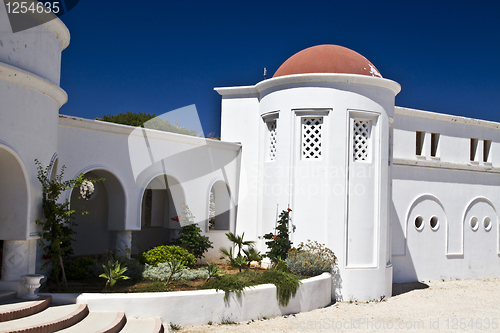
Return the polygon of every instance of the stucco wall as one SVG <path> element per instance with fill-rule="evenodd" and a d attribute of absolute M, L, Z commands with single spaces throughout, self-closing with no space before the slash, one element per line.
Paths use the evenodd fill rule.
<path fill-rule="evenodd" d="M 129 317 L 160 317 L 163 323 L 172 323 L 182 326 L 203 325 L 209 322 L 218 323 L 225 321 L 233 321 L 237 322 L 255 319 L 267 318 L 294 313 L 303 312 L 327 306 L 331 303 L 332 276 L 328 273 L 324 273 L 319 276 L 303 280 L 295 297 L 291 299 L 286 307 L 279 306 L 276 296 L 276 286 L 267 284 L 245 289 L 240 300 L 234 294 L 230 295 L 228 302 L 224 302 L 224 292 L 212 290 L 186 291 L 159 293 L 118 294 L 52 294 L 52 303 L 84 303 L 88 305 L 90 311 L 123 311 Z"/>
<path fill-rule="evenodd" d="M 422 280 L 465 278 L 483 278 L 500 276 L 500 246 L 499 222 L 497 210 L 500 205 L 499 132 L 497 123 L 400 108 L 396 110 L 394 137 L 393 200 L 392 229 L 392 247 L 395 283 Z M 426 136 L 424 140 L 424 151 L 420 156 L 416 156 L 416 131 L 424 131 Z M 436 157 L 430 156 L 430 133 L 440 133 Z M 471 138 L 478 138 L 477 161 L 470 161 Z M 492 140 L 489 161 L 483 162 L 483 140 Z M 433 217 L 437 218 L 438 224 L 433 229 L 430 224 Z M 421 217 L 422 224 L 421 228 L 416 228 L 415 221 Z M 477 221 L 477 226 L 474 231 L 470 220 Z M 490 221 L 490 227 L 486 228 L 482 223 Z"/>

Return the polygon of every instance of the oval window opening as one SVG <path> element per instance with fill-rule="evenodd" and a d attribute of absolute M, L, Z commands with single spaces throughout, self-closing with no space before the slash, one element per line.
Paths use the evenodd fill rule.
<path fill-rule="evenodd" d="M 423 218 L 421 216 L 417 216 L 415 219 L 415 228 L 420 231 L 421 230 L 423 229 Z"/>
<path fill-rule="evenodd" d="M 483 226 L 486 231 L 489 231 L 490 230 L 492 226 L 491 219 L 489 217 L 485 217 L 483 221 Z"/>
<path fill-rule="evenodd" d="M 435 216 L 433 216 L 430 220 L 430 226 L 432 230 L 437 230 L 439 226 L 439 221 L 437 217 Z"/>
<path fill-rule="evenodd" d="M 478 221 L 477 217 L 473 216 L 470 220 L 470 226 L 473 231 L 476 231 L 478 228 Z"/>

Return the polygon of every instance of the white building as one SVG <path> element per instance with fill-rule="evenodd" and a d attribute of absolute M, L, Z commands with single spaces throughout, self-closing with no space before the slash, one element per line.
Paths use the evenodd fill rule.
<path fill-rule="evenodd" d="M 498 123 L 395 107 L 395 96 L 400 90 L 400 84 L 382 77 L 373 64 L 356 52 L 339 46 L 321 45 L 301 51 L 286 61 L 270 79 L 245 87 L 215 88 L 222 96 L 222 142 L 59 115 L 59 109 L 68 98 L 59 85 L 61 51 L 69 44 L 69 32 L 61 21 L 56 20 L 16 34 L 11 34 L 4 8 L 0 6 L 0 179 L 0 237 L 3 241 L 1 288 L 23 291 L 21 275 L 38 271 L 43 251 L 36 246 L 39 228 L 34 221 L 41 218 L 41 186 L 36 177 L 35 158 L 47 165 L 54 159 L 57 171 L 65 164 L 67 178 L 83 173 L 88 177 L 105 178 L 91 200 L 84 202 L 89 215 L 78 219 L 76 254 L 91 254 L 128 247 L 136 251 L 169 241 L 181 226 L 170 219 L 180 214 L 180 205 L 187 202 L 203 231 L 215 242 L 206 260 L 217 260 L 219 247 L 228 244 L 224 233 L 229 230 L 253 240 L 273 230 L 277 210 L 293 208 L 291 236 L 294 245 L 310 239 L 326 244 L 339 257 L 339 273 L 334 281 L 336 298 L 365 300 L 391 296 L 392 282 L 460 278 L 500 277 L 500 248 L 499 225 L 496 207 L 500 207 L 500 132 Z M 208 229 L 210 192 L 214 194 L 217 215 L 214 229 Z M 264 240 L 258 240 L 259 250 L 265 252 Z M 78 197 L 75 191 L 66 195 L 66 199 Z"/>

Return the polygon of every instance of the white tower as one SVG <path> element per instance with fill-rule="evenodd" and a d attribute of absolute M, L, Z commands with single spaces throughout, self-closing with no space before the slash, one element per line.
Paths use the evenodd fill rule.
<path fill-rule="evenodd" d="M 367 59 L 350 49 L 333 45 L 321 45 L 306 49 L 289 58 L 277 71 L 271 79 L 262 81 L 254 86 L 215 89 L 222 95 L 222 140 L 242 142 L 242 181 L 236 231 L 255 238 L 273 230 L 278 206 L 280 211 L 290 205 L 295 229 L 291 237 L 294 245 L 311 240 L 316 240 L 333 250 L 338 257 L 339 275 L 336 279 L 336 296 L 344 299 L 369 300 L 392 296 L 392 269 L 390 247 L 391 155 L 390 145 L 395 95 L 401 90 L 398 83 L 383 78 Z"/>
<path fill-rule="evenodd" d="M 57 151 L 57 134 L 59 109 L 67 100 L 67 95 L 59 86 L 60 77 L 61 51 L 69 44 L 69 31 L 61 21 L 57 18 L 47 23 L 16 33 L 12 32 L 5 6 L 0 4 L 0 100 L 1 104 L 0 115 L 0 238 L 3 242 L 3 262 L 0 289 L 7 289 L 23 291 L 21 274 L 35 273 L 36 240 L 39 232 L 34 220 L 41 218 L 41 186 L 37 178 L 37 171 L 33 160 L 38 159 L 44 166 L 48 165 Z"/>

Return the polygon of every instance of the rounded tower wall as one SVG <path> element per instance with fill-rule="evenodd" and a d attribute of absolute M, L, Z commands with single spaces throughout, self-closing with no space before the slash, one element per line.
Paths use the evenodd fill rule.
<path fill-rule="evenodd" d="M 2 224 L 10 231 L 2 234 L 2 240 L 21 240 L 37 237 L 37 227 L 34 221 L 41 217 L 41 186 L 37 178 L 37 169 L 33 160 L 38 159 L 45 168 L 57 152 L 58 140 L 58 124 L 59 108 L 67 101 L 67 94 L 59 87 L 61 59 L 61 52 L 69 44 L 69 31 L 59 19 L 16 33 L 12 32 L 5 6 L 0 4 L 0 96 L 1 106 L 0 137 L 0 148 L 10 152 L 18 159 L 19 166 L 23 171 L 28 191 L 26 207 L 27 212 L 22 219 L 16 218 L 2 220 Z M 9 193 L 0 192 L 0 197 Z"/>
<path fill-rule="evenodd" d="M 260 135 L 262 197 L 261 201 L 263 230 L 273 231 L 277 210 L 292 208 L 292 223 L 295 228 L 291 238 L 295 246 L 310 239 L 325 244 L 337 254 L 341 281 L 340 293 L 344 299 L 372 300 L 384 295 L 389 298 L 392 282 L 392 269 L 388 255 L 389 240 L 390 160 L 389 140 L 390 120 L 393 115 L 395 94 L 399 91 L 399 84 L 389 80 L 355 75 L 321 74 L 301 74 L 261 81 L 256 87 L 260 92 L 260 112 L 262 120 Z M 381 281 L 376 287 L 372 281 Z"/>

